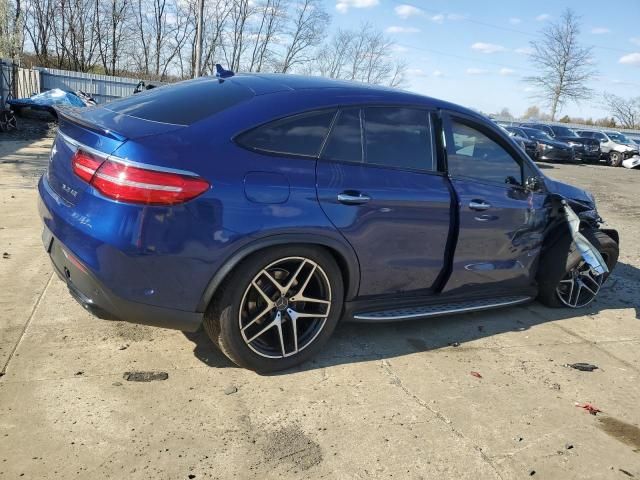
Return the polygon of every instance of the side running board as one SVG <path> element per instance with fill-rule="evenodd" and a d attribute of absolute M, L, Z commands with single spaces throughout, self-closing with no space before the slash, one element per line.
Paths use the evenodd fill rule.
<path fill-rule="evenodd" d="M 534 299 L 528 296 L 508 296 L 490 299 L 464 301 L 433 305 L 399 308 L 388 310 L 359 313 L 355 313 L 353 317 L 354 321 L 368 322 L 405 320 L 440 316 L 484 310 L 515 305 L 525 303 Z"/>

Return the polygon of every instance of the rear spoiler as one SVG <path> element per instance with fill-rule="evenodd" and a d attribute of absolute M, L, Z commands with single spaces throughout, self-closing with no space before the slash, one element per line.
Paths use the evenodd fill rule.
<path fill-rule="evenodd" d="M 82 113 L 88 110 L 86 108 L 63 106 L 53 106 L 58 116 L 58 118 L 81 126 L 86 129 L 94 132 L 111 139 L 122 142 L 126 141 L 128 137 L 109 128 L 103 127 L 97 122 L 95 117 L 90 121 L 82 117 Z"/>

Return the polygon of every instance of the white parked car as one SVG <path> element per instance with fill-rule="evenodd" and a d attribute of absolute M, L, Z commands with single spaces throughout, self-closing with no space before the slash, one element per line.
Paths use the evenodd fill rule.
<path fill-rule="evenodd" d="M 612 166 L 625 166 L 628 168 L 633 168 L 640 165 L 640 157 L 636 160 L 634 160 L 623 165 L 624 162 L 638 156 L 639 154 L 639 147 L 624 135 L 620 132 L 608 131 L 594 131 L 580 130 L 576 132 L 581 136 L 596 139 L 600 141 L 602 154 L 606 157 L 607 163 Z"/>

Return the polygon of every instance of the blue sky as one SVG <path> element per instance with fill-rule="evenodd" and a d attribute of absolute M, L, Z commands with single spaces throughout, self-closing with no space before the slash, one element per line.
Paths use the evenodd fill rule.
<path fill-rule="evenodd" d="M 530 105 L 539 104 L 521 78 L 533 73 L 527 58 L 529 44 L 546 23 L 557 19 L 565 8 L 569 7 L 582 16 L 582 43 L 594 46 L 594 58 L 599 74 L 590 85 L 597 93 L 594 99 L 577 104 L 566 104 L 562 114 L 586 117 L 601 117 L 607 114 L 599 98 L 604 90 L 626 97 L 640 96 L 640 0 L 540 0 L 534 1 L 470 0 L 325 0 L 333 17 L 332 28 L 352 28 L 362 22 L 368 22 L 385 31 L 396 43 L 396 54 L 406 59 L 409 65 L 409 90 L 447 100 L 490 113 L 507 107 L 518 116 Z"/>

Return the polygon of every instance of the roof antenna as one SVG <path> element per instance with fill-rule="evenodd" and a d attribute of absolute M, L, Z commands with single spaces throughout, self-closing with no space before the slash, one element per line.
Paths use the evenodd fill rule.
<path fill-rule="evenodd" d="M 233 76 L 236 74 L 232 71 L 230 70 L 226 70 L 219 64 L 215 64 L 216 70 L 216 77 L 221 78 L 228 78 Z"/>

